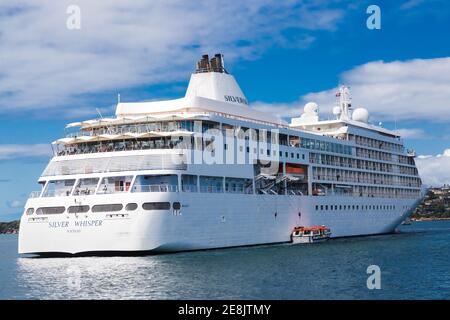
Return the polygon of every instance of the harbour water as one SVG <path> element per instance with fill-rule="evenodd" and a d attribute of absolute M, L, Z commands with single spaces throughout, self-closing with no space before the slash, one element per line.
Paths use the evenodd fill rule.
<path fill-rule="evenodd" d="M 396 234 L 340 239 L 333 239 L 325 243 L 309 245 L 273 245 L 137 257 L 36 258 L 19 256 L 17 252 L 17 235 L 0 235 L 0 299 L 450 299 L 450 221 L 428 221 L 400 227 Z M 367 269 L 368 265 L 378 265 L 381 271 L 381 289 L 368 290 L 367 285 Z"/>

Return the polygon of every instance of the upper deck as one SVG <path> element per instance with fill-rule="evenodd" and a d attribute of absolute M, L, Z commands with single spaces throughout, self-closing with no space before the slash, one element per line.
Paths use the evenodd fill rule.
<path fill-rule="evenodd" d="M 352 111 L 350 92 L 347 87 L 340 87 L 336 106 L 332 109 L 337 119 L 324 121 L 319 120 L 318 106 L 314 103 L 308 103 L 300 117 L 291 119 L 291 124 L 270 114 L 257 111 L 249 106 L 247 99 L 234 78 L 225 70 L 222 55 L 218 54 L 211 61 L 206 54 L 198 63 L 196 71 L 191 77 L 185 96 L 175 100 L 130 103 L 118 103 L 115 117 L 89 120 L 71 123 L 66 126 L 66 136 L 53 142 L 54 146 L 59 146 L 55 152 L 57 156 L 78 154 L 153 149 L 170 149 L 175 147 L 182 141 L 192 141 L 197 133 L 205 134 L 208 130 L 217 130 L 224 136 L 234 135 L 239 139 L 240 131 L 255 130 L 254 134 L 247 134 L 252 139 L 254 135 L 258 143 L 262 132 L 271 132 L 262 142 L 308 148 L 311 144 L 309 140 L 319 140 L 325 143 L 336 143 L 344 146 L 358 144 L 366 147 L 406 156 L 402 141 L 396 133 L 381 127 L 369 124 L 367 110 L 360 108 Z"/>
<path fill-rule="evenodd" d="M 256 193 L 270 187 L 272 192 L 279 194 L 289 190 L 296 192 L 301 189 L 302 194 L 314 194 L 314 190 L 329 190 L 348 194 L 398 196 L 399 187 L 406 196 L 415 196 L 409 191 L 418 189 L 421 183 L 414 161 L 414 153 L 404 148 L 402 139 L 397 133 L 370 123 L 368 111 L 362 108 L 353 109 L 349 89 L 343 86 L 338 89 L 336 105 L 332 112 L 337 119 L 324 121 L 319 119 L 319 109 L 316 103 L 307 103 L 300 117 L 291 119 L 291 124 L 272 115 L 252 109 L 236 81 L 224 68 L 222 57 L 217 55 L 210 62 L 205 55 L 199 63 L 196 72 L 192 75 L 185 97 L 173 100 L 136 103 L 118 103 L 115 117 L 89 120 L 72 123 L 66 126 L 66 135 L 53 143 L 55 156 L 44 171 L 40 181 L 95 176 L 99 177 L 126 172 L 133 175 L 138 171 L 170 170 L 193 171 L 188 166 L 194 164 L 216 164 L 201 174 L 211 175 L 223 169 L 222 176 L 250 177 L 229 167 L 225 168 L 221 164 L 247 164 L 254 179 Z M 260 162 L 275 163 L 276 170 L 267 176 L 261 175 L 264 166 Z M 301 181 L 309 185 L 306 192 L 304 186 L 294 180 L 297 171 L 301 173 Z"/>

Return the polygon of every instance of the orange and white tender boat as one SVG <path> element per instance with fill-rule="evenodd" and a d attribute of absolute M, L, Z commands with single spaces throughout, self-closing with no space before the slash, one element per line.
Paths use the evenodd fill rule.
<path fill-rule="evenodd" d="M 295 227 L 291 235 L 292 242 L 293 244 L 310 243 L 322 242 L 327 240 L 331 237 L 331 233 L 330 229 L 322 225 L 323 226 L 303 227 L 304 226 L 299 227 Z"/>

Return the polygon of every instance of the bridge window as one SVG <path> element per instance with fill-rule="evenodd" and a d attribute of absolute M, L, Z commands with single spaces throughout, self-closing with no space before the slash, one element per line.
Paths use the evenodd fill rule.
<path fill-rule="evenodd" d="M 225 178 L 225 192 L 230 193 L 239 193 L 252 194 L 253 192 L 253 183 L 252 179 L 238 178 L 227 178 L 229 177 Z"/>
<path fill-rule="evenodd" d="M 223 191 L 223 177 L 204 176 L 200 176 L 200 192 L 209 193 L 222 193 Z"/>
<path fill-rule="evenodd" d="M 182 175 L 181 177 L 181 181 L 182 191 L 185 192 L 197 192 L 197 183 L 198 177 L 195 175 Z"/>
<path fill-rule="evenodd" d="M 100 184 L 99 188 L 97 192 L 99 194 L 106 194 L 119 193 L 126 192 L 130 189 L 131 183 L 133 176 L 117 176 L 115 177 L 107 177 L 103 178 Z"/>
<path fill-rule="evenodd" d="M 137 177 L 133 187 L 133 192 L 178 192 L 178 175 L 142 175 Z"/>
<path fill-rule="evenodd" d="M 50 181 L 48 182 L 45 190 L 42 196 L 45 197 L 54 197 L 69 196 L 75 183 L 75 179 L 70 179 L 68 180 L 58 180 Z"/>
<path fill-rule="evenodd" d="M 99 180 L 99 178 L 86 178 L 84 179 L 80 179 L 76 185 L 76 186 L 73 192 L 73 195 L 90 195 L 94 194 L 98 184 Z"/>

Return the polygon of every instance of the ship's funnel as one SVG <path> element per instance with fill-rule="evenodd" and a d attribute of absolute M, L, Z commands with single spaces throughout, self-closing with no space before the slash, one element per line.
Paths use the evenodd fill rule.
<path fill-rule="evenodd" d="M 186 94 L 186 97 L 201 97 L 242 105 L 248 105 L 247 100 L 233 76 L 227 73 L 224 66 L 223 54 L 216 54 L 210 61 L 208 55 L 203 55 L 201 59 L 198 62 L 196 72 L 192 74 Z"/>

